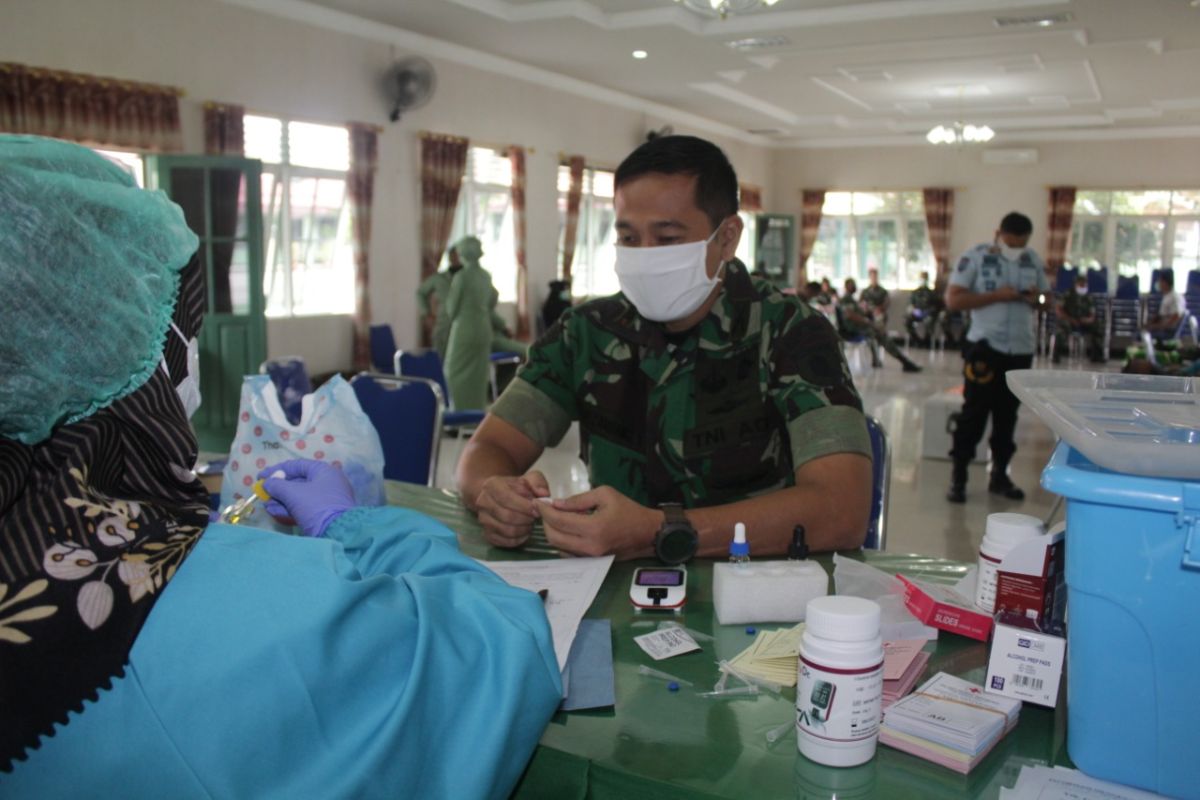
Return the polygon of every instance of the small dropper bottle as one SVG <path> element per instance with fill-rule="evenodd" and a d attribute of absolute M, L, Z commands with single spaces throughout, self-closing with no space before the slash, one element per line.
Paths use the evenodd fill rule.
<path fill-rule="evenodd" d="M 792 540 L 788 548 L 788 560 L 804 560 L 808 558 L 809 550 L 806 541 L 806 530 L 804 525 L 796 525 L 793 530 Z"/>
<path fill-rule="evenodd" d="M 231 504 L 222 511 L 220 518 L 222 522 L 236 525 L 249 516 L 257 502 L 271 500 L 270 496 L 263 487 L 264 479 L 259 479 L 251 487 L 250 493 L 246 497 Z M 287 477 L 283 470 L 278 470 L 269 477 L 276 478 Z"/>
<path fill-rule="evenodd" d="M 736 564 L 748 564 L 750 561 L 750 549 L 746 536 L 745 523 L 739 522 L 735 524 L 734 533 L 734 538 L 729 549 L 729 562 Z"/>

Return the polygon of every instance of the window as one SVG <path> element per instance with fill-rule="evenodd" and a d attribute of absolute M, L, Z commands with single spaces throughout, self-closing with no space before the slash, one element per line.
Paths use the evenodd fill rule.
<path fill-rule="evenodd" d="M 828 277 L 835 282 L 852 277 L 860 284 L 865 284 L 868 269 L 878 269 L 881 284 L 893 288 L 912 288 L 918 285 L 920 271 L 933 271 L 934 259 L 929 242 L 924 214 L 922 193 L 918 191 L 890 192 L 826 192 L 818 235 L 808 262 L 808 272 L 813 281 Z"/>
<path fill-rule="evenodd" d="M 1114 267 L 1119 275 L 1137 276 L 1143 292 L 1148 289 L 1153 270 L 1166 266 L 1182 271 L 1200 268 L 1200 190 L 1082 190 L 1077 193 L 1066 260 L 1073 266 L 1084 268 Z"/>
<path fill-rule="evenodd" d="M 99 149 L 94 151 L 115 162 L 133 177 L 139 187 L 144 187 L 145 183 L 144 161 L 140 153 Z"/>
<path fill-rule="evenodd" d="M 593 297 L 614 294 L 620 290 L 615 271 L 615 251 L 616 239 L 614 198 L 614 172 L 605 170 L 584 168 L 575 253 L 572 265 L 572 294 L 577 297 Z M 558 202 L 560 227 L 559 242 L 559 263 L 561 263 L 566 219 L 567 196 L 570 188 L 570 171 L 568 166 L 560 166 L 558 173 Z"/>
<path fill-rule="evenodd" d="M 506 154 L 484 147 L 471 147 L 459 196 L 450 240 L 451 244 L 464 236 L 474 236 L 480 239 L 483 251 L 482 266 L 489 271 L 501 302 L 511 303 L 516 301 L 517 271 L 515 251 L 513 213 L 511 199 L 512 173 L 511 161 Z"/>
<path fill-rule="evenodd" d="M 351 313 L 354 308 L 354 268 L 352 234 L 346 186 L 350 159 L 349 134 L 346 128 L 247 114 L 244 119 L 246 157 L 263 160 L 262 195 L 265 246 L 264 255 L 264 290 L 267 316 L 289 316 Z"/>

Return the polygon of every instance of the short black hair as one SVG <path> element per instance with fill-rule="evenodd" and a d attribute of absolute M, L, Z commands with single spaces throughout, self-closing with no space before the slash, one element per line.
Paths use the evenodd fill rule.
<path fill-rule="evenodd" d="M 819 293 L 821 289 L 821 284 L 816 281 L 809 281 L 804 285 L 808 291 L 817 292 Z"/>
<path fill-rule="evenodd" d="M 672 175 L 681 174 L 696 177 L 695 203 L 708 217 L 714 228 L 738 211 L 738 180 L 734 169 L 723 151 L 712 142 L 693 136 L 674 135 L 657 137 L 641 145 L 622 161 L 615 173 L 614 184 L 616 188 L 638 177 L 653 173 Z"/>
<path fill-rule="evenodd" d="M 1000 232 L 1011 234 L 1017 236 L 1027 236 L 1031 234 L 1033 229 L 1032 221 L 1026 216 L 1018 212 L 1009 212 L 1001 221 L 1000 226 Z"/>
<path fill-rule="evenodd" d="M 1159 271 L 1158 279 L 1166 284 L 1169 288 L 1174 289 L 1174 276 L 1172 271 L 1164 269 Z"/>

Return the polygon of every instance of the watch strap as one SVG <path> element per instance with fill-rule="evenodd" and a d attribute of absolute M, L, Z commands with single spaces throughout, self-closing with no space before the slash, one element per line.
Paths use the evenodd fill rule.
<path fill-rule="evenodd" d="M 658 507 L 664 512 L 664 522 L 666 525 L 675 524 L 691 525 L 680 503 L 663 503 Z"/>

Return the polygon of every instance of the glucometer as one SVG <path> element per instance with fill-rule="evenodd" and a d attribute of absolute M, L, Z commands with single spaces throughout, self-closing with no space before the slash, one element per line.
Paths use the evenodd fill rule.
<path fill-rule="evenodd" d="M 648 567 L 635 569 L 630 591 L 630 599 L 634 607 L 640 610 L 656 610 L 673 611 L 682 608 L 686 599 L 686 589 L 687 571 L 681 567 Z"/>

